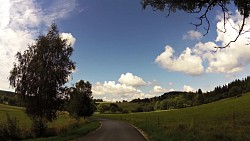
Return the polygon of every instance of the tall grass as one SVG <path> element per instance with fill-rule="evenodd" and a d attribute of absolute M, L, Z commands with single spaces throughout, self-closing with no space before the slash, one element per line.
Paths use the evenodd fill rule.
<path fill-rule="evenodd" d="M 176 141 L 180 140 L 191 141 L 214 141 L 218 140 L 219 141 L 224 140 L 228 141 L 233 140 L 237 140 L 241 141 L 250 140 L 250 93 L 249 93 L 237 98 L 231 98 L 222 100 L 212 103 L 202 105 L 194 107 L 185 108 L 177 110 L 160 111 L 145 113 L 119 114 L 114 115 L 112 114 L 106 115 L 99 114 L 95 116 L 109 118 L 127 121 L 135 125 L 144 131 L 148 134 L 151 140 L 156 141 Z"/>
<path fill-rule="evenodd" d="M 86 123 L 86 120 L 82 118 L 78 121 L 77 121 L 66 114 L 60 114 L 56 120 L 48 123 L 48 131 L 46 132 L 46 136 L 56 136 L 62 134 L 62 133 L 69 136 L 69 138 L 75 137 L 79 137 L 76 135 L 81 134 L 77 131 L 85 133 L 92 131 L 99 127 L 98 122 L 88 123 Z M 24 111 L 24 108 L 13 106 L 8 105 L 0 104 L 0 121 L 2 122 L 6 122 L 7 116 L 6 118 L 7 113 L 10 117 L 16 117 L 16 118 L 19 122 L 19 126 L 21 130 L 22 138 L 32 138 L 33 136 L 30 130 L 31 130 L 31 126 L 32 122 L 31 121 L 26 115 Z M 68 131 L 72 130 L 72 132 Z M 64 138 L 68 138 L 66 137 L 64 136 Z"/>

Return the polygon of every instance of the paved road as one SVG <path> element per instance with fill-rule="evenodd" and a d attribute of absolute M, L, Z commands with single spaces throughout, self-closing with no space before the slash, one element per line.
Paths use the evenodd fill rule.
<path fill-rule="evenodd" d="M 84 137 L 77 139 L 77 141 L 146 141 L 146 140 L 138 130 L 133 127 L 129 124 L 121 121 L 112 120 L 104 119 L 100 119 L 100 120 L 102 124 L 101 128 L 94 132 L 89 134 Z"/>

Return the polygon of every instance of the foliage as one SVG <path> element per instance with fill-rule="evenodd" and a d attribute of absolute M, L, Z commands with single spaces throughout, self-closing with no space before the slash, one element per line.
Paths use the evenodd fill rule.
<path fill-rule="evenodd" d="M 71 74 L 75 67 L 74 63 L 69 59 L 74 49 L 69 45 L 67 44 L 67 40 L 62 40 L 55 24 L 52 24 L 47 34 L 39 36 L 35 44 L 28 46 L 28 49 L 23 52 L 23 54 L 19 51 L 16 55 L 17 61 L 18 59 L 18 64 L 15 63 L 13 68 L 10 73 L 9 81 L 11 86 L 15 87 L 15 90 L 17 94 L 21 95 L 23 101 L 24 101 L 26 109 L 26 113 L 32 118 L 44 118 L 49 121 L 55 120 L 57 116 L 56 113 L 60 106 L 60 100 L 63 95 L 64 89 L 63 85 L 68 81 L 68 76 Z"/>
<path fill-rule="evenodd" d="M 35 137 L 39 137 L 44 136 L 46 131 L 48 127 L 46 120 L 43 118 L 33 118 L 32 121 L 32 125 L 31 129 L 33 132 L 35 136 Z"/>
<path fill-rule="evenodd" d="M 102 102 L 104 103 L 99 103 L 97 106 L 97 111 L 101 113 L 129 113 L 128 109 L 126 109 L 128 108 L 124 109 L 118 106 L 119 105 L 125 107 L 123 106 L 127 107 L 125 106 L 130 106 L 130 104 L 121 103 L 117 102 L 119 103 L 106 103 Z"/>
<path fill-rule="evenodd" d="M 88 82 L 84 82 L 83 80 L 80 80 L 80 81 L 76 83 L 76 86 L 71 88 L 69 106 L 69 111 L 70 115 L 76 118 L 83 117 L 87 117 L 91 116 L 94 113 L 95 109 L 95 105 L 92 97 L 91 84 L 87 81 Z"/>
<path fill-rule="evenodd" d="M 23 107 L 24 105 L 19 94 L 18 96 L 16 93 L 7 91 L 0 90 L 0 103 L 4 104 L 8 104 L 9 105 Z"/>
<path fill-rule="evenodd" d="M 18 120 L 14 117 L 10 117 L 8 113 L 6 116 L 7 117 L 6 122 L 1 122 L 0 125 L 0 137 L 2 141 L 16 140 L 20 140 L 21 138 L 21 129 L 20 129 Z"/>
<path fill-rule="evenodd" d="M 243 33 L 249 32 L 249 29 L 245 31 L 244 27 L 246 24 L 246 18 L 249 18 L 250 12 L 250 1 L 248 0 L 197 0 L 193 1 L 187 0 L 157 0 L 141 0 L 142 7 L 145 9 L 148 6 L 152 7 L 155 10 L 163 11 L 167 11 L 168 16 L 172 13 L 170 12 L 175 12 L 179 10 L 181 10 L 187 13 L 190 13 L 201 14 L 197 17 L 198 21 L 197 23 L 191 23 L 197 28 L 205 24 L 205 28 L 204 26 L 205 31 L 204 35 L 207 35 L 210 29 L 210 20 L 208 14 L 208 13 L 216 8 L 218 8 L 223 12 L 224 18 L 224 30 L 223 28 L 221 32 L 226 32 L 226 23 L 228 22 L 230 15 L 230 13 L 228 9 L 230 5 L 231 4 L 235 5 L 238 9 L 239 12 L 242 17 L 243 21 L 237 30 L 235 27 L 234 29 L 238 31 L 238 35 L 236 36 L 234 40 L 228 42 L 225 46 L 219 47 L 214 47 L 217 48 L 225 48 L 229 46 L 232 42 L 236 42 L 240 35 L 245 34 Z"/>
<path fill-rule="evenodd" d="M 103 104 L 99 104 L 97 107 L 97 111 L 101 112 L 99 113 L 104 113 L 104 112 L 109 110 L 109 107 L 107 105 Z"/>
<path fill-rule="evenodd" d="M 250 92 L 250 77 L 240 80 L 238 79 L 232 82 L 222 86 L 218 86 L 212 91 L 208 92 L 204 92 L 200 89 L 199 88 L 197 92 L 192 92 L 186 93 L 188 92 L 169 92 L 157 97 L 141 99 L 135 99 L 130 102 L 136 102 L 143 107 L 140 109 L 134 109 L 133 112 L 142 112 L 152 111 L 150 110 L 145 110 L 150 106 L 154 106 L 153 110 L 159 110 L 176 109 L 199 105 L 209 103 L 230 97 L 241 96 L 242 93 Z"/>

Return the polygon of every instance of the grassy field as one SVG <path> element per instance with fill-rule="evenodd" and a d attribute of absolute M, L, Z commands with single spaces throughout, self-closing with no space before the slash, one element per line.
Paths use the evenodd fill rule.
<path fill-rule="evenodd" d="M 144 131 L 149 135 L 150 140 L 157 141 L 177 141 L 182 140 L 189 141 L 210 141 L 223 140 L 228 141 L 232 140 L 243 141 L 250 140 L 250 93 L 248 93 L 236 98 L 231 98 L 222 100 L 212 103 L 194 107 L 187 108 L 176 110 L 164 111 L 160 111 L 145 113 L 121 114 L 99 114 L 95 116 L 101 117 L 110 118 L 127 121 L 135 125 Z"/>
<path fill-rule="evenodd" d="M 99 123 L 100 122 L 86 123 L 86 120 L 82 119 L 81 119 L 79 123 L 78 122 L 80 128 L 76 129 L 75 126 L 77 123 L 77 121 L 66 114 L 63 114 L 59 115 L 58 119 L 52 122 L 53 123 L 48 123 L 48 127 L 49 135 L 55 135 L 59 134 L 59 136 L 50 138 L 52 140 L 62 140 L 62 138 L 68 139 L 72 139 L 83 135 L 96 129 L 100 126 Z M 22 131 L 24 137 L 30 135 L 26 135 L 30 132 L 31 125 L 31 121 L 27 116 L 24 111 L 24 108 L 19 107 L 0 104 L 0 122 L 4 122 L 6 119 L 6 114 L 8 113 L 10 117 L 16 117 L 19 122 L 19 125 Z M 65 133 L 63 134 L 65 135 L 60 135 L 61 132 Z M 69 132 L 66 132 L 70 129 L 70 130 L 73 130 Z M 46 139 L 40 139 L 43 140 L 48 140 Z"/>
<path fill-rule="evenodd" d="M 69 132 L 63 133 L 57 136 L 50 137 L 46 138 L 30 139 L 24 141 L 67 141 L 76 139 L 81 137 L 87 134 L 92 131 L 96 130 L 99 126 L 100 128 L 100 122 L 96 121 L 87 123 L 83 126 L 81 126 L 81 127 L 74 130 L 70 130 Z"/>

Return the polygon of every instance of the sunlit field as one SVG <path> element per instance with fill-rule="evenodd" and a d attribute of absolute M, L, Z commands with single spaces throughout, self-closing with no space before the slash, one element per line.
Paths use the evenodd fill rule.
<path fill-rule="evenodd" d="M 63 112 L 59 114 L 58 119 L 48 124 L 48 131 L 47 136 L 55 136 L 55 137 L 36 139 L 39 140 L 63 140 L 74 139 L 82 136 L 96 129 L 100 126 L 100 122 L 92 122 L 88 123 L 82 117 L 79 122 L 72 118 L 67 114 Z M 19 123 L 19 127 L 21 128 L 22 136 L 24 138 L 32 138 L 32 135 L 30 130 L 31 126 L 31 121 L 27 116 L 24 111 L 24 108 L 13 106 L 8 105 L 0 104 L 0 120 L 1 122 L 5 122 L 7 114 L 11 117 L 16 117 Z"/>
<path fill-rule="evenodd" d="M 188 140 L 192 141 L 195 140 L 199 141 L 224 140 L 250 140 L 250 92 L 239 97 L 224 99 L 216 102 L 193 107 L 176 110 L 164 111 L 158 111 L 146 113 L 117 114 L 97 114 L 94 116 L 100 117 L 109 118 L 127 121 L 135 125 L 141 129 L 148 134 L 150 139 L 155 141 L 178 140 Z"/>

